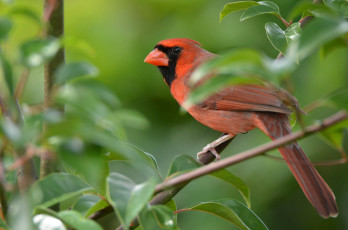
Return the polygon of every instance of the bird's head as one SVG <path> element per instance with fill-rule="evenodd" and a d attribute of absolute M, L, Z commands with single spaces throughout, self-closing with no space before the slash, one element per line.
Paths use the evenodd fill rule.
<path fill-rule="evenodd" d="M 213 55 L 199 46 L 202 45 L 198 42 L 190 39 L 184 38 L 174 38 L 161 41 L 158 43 L 145 59 L 144 61 L 150 64 L 157 66 L 162 74 L 166 83 L 170 86 L 175 79 L 184 78 L 189 76 L 195 68 L 209 57 Z"/>

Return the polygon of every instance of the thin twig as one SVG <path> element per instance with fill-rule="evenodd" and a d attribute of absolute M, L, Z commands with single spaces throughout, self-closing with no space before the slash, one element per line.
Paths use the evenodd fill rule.
<path fill-rule="evenodd" d="M 17 83 L 14 95 L 14 98 L 20 99 L 22 95 L 28 79 L 29 75 L 30 72 L 28 68 L 26 68 L 23 70 L 18 83 Z"/>
<path fill-rule="evenodd" d="M 344 110 L 337 113 L 324 120 L 323 120 L 321 124 L 308 127 L 303 130 L 298 131 L 275 140 L 271 142 L 243 152 L 239 154 L 230 157 L 222 160 L 218 162 L 215 162 L 192 171 L 178 176 L 169 180 L 163 182 L 157 185 L 155 191 L 158 192 L 162 191 L 168 188 L 176 186 L 180 184 L 185 183 L 194 179 L 211 173 L 245 160 L 256 156 L 289 143 L 297 140 L 326 128 L 335 124 L 348 118 L 348 114 Z"/>
<path fill-rule="evenodd" d="M 0 200 L 1 208 L 3 216 L 6 216 L 8 208 L 6 196 L 6 179 L 4 167 L 3 163 L 3 159 L 5 151 L 7 145 L 7 141 L 1 146 L 0 155 Z"/>

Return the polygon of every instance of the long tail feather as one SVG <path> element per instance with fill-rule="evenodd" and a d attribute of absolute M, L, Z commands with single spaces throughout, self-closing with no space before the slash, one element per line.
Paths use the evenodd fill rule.
<path fill-rule="evenodd" d="M 330 188 L 316 170 L 301 148 L 297 143 L 293 143 L 279 149 L 282 156 L 308 199 L 320 215 L 325 218 L 332 217 L 336 217 L 338 214 L 338 210 L 334 195 Z M 272 139 L 276 139 L 292 132 L 286 114 L 263 113 L 259 115 L 260 122 L 258 127 Z"/>

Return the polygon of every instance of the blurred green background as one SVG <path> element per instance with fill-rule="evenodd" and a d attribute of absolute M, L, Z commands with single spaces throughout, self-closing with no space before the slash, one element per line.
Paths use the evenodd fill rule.
<path fill-rule="evenodd" d="M 176 37 L 187 37 L 201 42 L 204 48 L 212 52 L 219 53 L 235 48 L 249 48 L 261 51 L 274 58 L 278 54 L 268 41 L 265 33 L 264 24 L 268 21 L 275 21 L 281 26 L 281 22 L 272 16 L 261 16 L 239 23 L 239 13 L 232 14 L 219 23 L 219 13 L 228 0 L 215 1 L 201 0 L 98 0 L 67 0 L 65 4 L 65 40 L 67 61 L 87 60 L 95 64 L 100 70 L 99 81 L 107 85 L 119 98 L 125 107 L 141 112 L 149 120 L 149 127 L 140 130 L 134 127 L 127 127 L 127 141 L 154 155 L 158 161 L 162 173 L 164 176 L 173 158 L 180 154 L 196 155 L 206 144 L 217 138 L 220 134 L 198 123 L 187 114 L 181 112 L 179 107 L 172 97 L 158 70 L 142 61 L 159 40 Z M 280 162 L 261 156 L 228 168 L 244 180 L 251 189 L 251 207 L 270 229 L 348 229 L 348 165 L 341 165 L 317 168 L 335 193 L 340 211 L 338 218 L 325 220 L 318 215 L 306 199 L 284 162 Z M 299 68 L 292 77 L 294 89 L 293 93 L 304 106 L 336 89 L 348 86 L 348 51 L 341 48 L 334 51 L 324 58 L 318 52 L 300 64 Z M 198 202 L 230 197 L 242 200 L 238 193 L 227 184 L 207 176 L 190 183 L 175 199 L 179 209 Z M 185 212 L 178 215 L 179 226 L 183 229 L 236 229 L 233 225 L 208 214 L 196 212 Z M 301 146 L 313 161 L 322 161 L 339 158 L 340 154 L 315 135 L 300 141 Z M 16 17 L 14 27 L 4 50 L 11 50 L 24 40 L 36 36 L 39 30 L 37 24 L 25 17 Z M 222 158 L 256 146 L 270 140 L 258 130 L 238 136 L 224 152 Z M 34 104 L 42 102 L 43 92 L 43 82 L 42 69 L 37 69 L 31 73 L 24 97 L 24 103 Z M 306 119 L 309 124 L 317 119 L 321 119 L 333 113 L 333 109 L 323 108 L 312 112 Z M 42 0 L 19 0 L 14 2 L 18 5 L 28 6 L 38 13 L 42 11 Z M 286 17 L 297 2 L 277 0 L 282 15 Z M 0 2 L 0 10 L 3 14 L 12 7 Z M 19 56 L 15 49 L 10 58 L 14 60 Z M 19 75 L 20 69 L 15 71 Z"/>

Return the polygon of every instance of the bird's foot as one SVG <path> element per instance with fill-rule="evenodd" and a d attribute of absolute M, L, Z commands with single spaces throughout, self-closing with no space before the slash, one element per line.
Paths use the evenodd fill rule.
<path fill-rule="evenodd" d="M 205 147 L 203 149 L 201 152 L 197 153 L 197 159 L 199 159 L 208 152 L 210 152 L 215 156 L 216 160 L 220 160 L 220 154 L 216 151 L 216 147 L 223 143 L 224 142 L 234 137 L 235 136 L 230 134 L 226 134 L 209 144 Z"/>
<path fill-rule="evenodd" d="M 215 147 L 217 147 L 212 143 L 208 144 L 205 148 L 204 146 L 203 150 L 198 153 L 197 154 L 197 159 L 201 159 L 199 158 L 204 155 L 208 152 L 210 152 L 214 155 L 216 160 L 220 160 L 220 154 L 216 151 Z"/>

